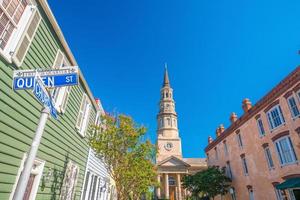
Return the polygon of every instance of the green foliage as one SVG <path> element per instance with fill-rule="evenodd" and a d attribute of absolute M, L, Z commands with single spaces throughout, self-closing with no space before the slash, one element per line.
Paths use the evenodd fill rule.
<path fill-rule="evenodd" d="M 224 168 L 220 169 L 219 167 L 212 166 L 214 167 L 209 167 L 208 169 L 199 172 L 194 175 L 189 175 L 184 177 L 183 180 L 183 187 L 190 191 L 191 192 L 193 197 L 204 197 L 206 196 L 210 198 L 213 198 L 218 195 L 224 195 L 228 192 L 229 186 L 230 188 L 231 179 L 226 176 L 225 174 L 225 170 Z"/>
<path fill-rule="evenodd" d="M 147 193 L 151 186 L 156 186 L 156 171 L 153 162 L 153 157 L 155 148 L 149 140 L 142 142 L 142 138 L 146 132 L 146 128 L 135 123 L 132 118 L 124 115 L 119 115 L 115 117 L 107 116 L 103 116 L 101 126 L 97 127 L 94 134 L 90 139 L 90 146 L 105 163 L 107 169 L 112 177 L 115 181 L 118 195 L 118 199 L 122 200 L 135 199 L 139 199 L 141 195 Z"/>

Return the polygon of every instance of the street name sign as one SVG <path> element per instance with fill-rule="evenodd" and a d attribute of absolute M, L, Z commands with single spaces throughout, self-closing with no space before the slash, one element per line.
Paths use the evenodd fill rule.
<path fill-rule="evenodd" d="M 18 70 L 14 71 L 13 78 L 13 89 L 16 90 L 33 89 L 34 86 L 35 76 L 38 75 L 42 81 L 44 86 L 47 88 L 51 88 L 76 85 L 78 84 L 79 76 L 79 71 L 77 66 L 73 66 L 71 67 L 65 67 L 58 69 L 50 69 L 28 70 Z"/>
<path fill-rule="evenodd" d="M 50 114 L 56 119 L 58 119 L 57 112 L 55 108 L 54 104 L 51 97 L 46 89 L 43 84 L 43 80 L 38 76 L 36 76 L 34 82 L 35 83 L 33 89 L 33 93 L 35 96 L 40 102 L 42 104 L 46 107 L 48 107 L 50 111 Z"/>

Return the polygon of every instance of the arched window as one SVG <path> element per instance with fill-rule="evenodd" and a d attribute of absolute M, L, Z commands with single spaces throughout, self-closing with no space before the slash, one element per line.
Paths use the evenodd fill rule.
<path fill-rule="evenodd" d="M 167 118 L 167 123 L 169 127 L 171 125 L 171 121 L 170 118 Z"/>
<path fill-rule="evenodd" d="M 167 99 L 169 97 L 169 93 L 167 91 L 166 96 Z"/>

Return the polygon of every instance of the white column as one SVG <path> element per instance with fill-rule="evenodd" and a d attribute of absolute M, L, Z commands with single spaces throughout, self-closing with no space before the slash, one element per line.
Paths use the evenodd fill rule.
<path fill-rule="evenodd" d="M 160 177 L 162 176 L 158 175 L 157 178 L 157 182 L 158 180 L 159 186 L 157 188 L 156 192 L 157 198 L 159 198 L 160 200 L 161 196 L 161 181 L 160 183 L 161 178 Z"/>
<path fill-rule="evenodd" d="M 177 179 L 176 183 L 177 181 L 178 193 L 178 200 L 182 200 L 182 196 L 181 183 L 181 179 L 180 174 L 177 174 Z"/>
<path fill-rule="evenodd" d="M 169 199 L 169 177 L 167 173 L 165 175 L 165 198 L 168 199 Z"/>

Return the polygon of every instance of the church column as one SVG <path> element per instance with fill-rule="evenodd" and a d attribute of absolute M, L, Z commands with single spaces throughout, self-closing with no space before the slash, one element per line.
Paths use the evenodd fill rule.
<path fill-rule="evenodd" d="M 162 176 L 158 175 L 157 178 L 157 182 L 158 180 L 159 186 L 157 188 L 156 192 L 157 194 L 156 193 L 157 197 L 158 198 L 160 199 L 161 197 L 161 181 L 160 183 L 161 178 L 160 177 Z"/>
<path fill-rule="evenodd" d="M 182 194 L 181 183 L 181 179 L 180 174 L 177 174 L 177 179 L 176 183 L 177 181 L 178 193 L 178 200 L 182 200 Z"/>
<path fill-rule="evenodd" d="M 165 175 L 165 198 L 168 199 L 169 199 L 169 177 L 167 173 Z"/>

